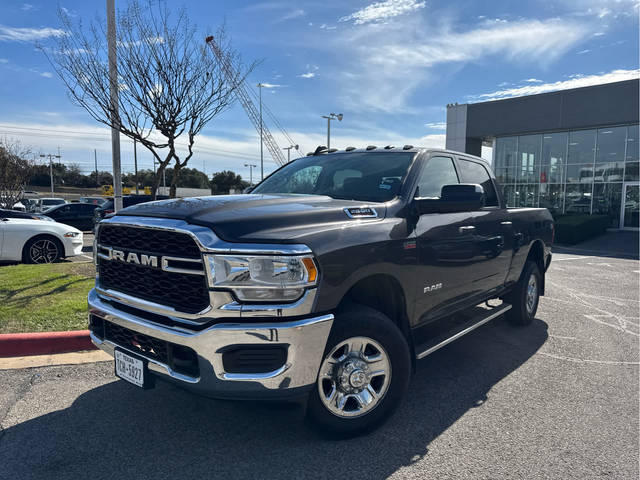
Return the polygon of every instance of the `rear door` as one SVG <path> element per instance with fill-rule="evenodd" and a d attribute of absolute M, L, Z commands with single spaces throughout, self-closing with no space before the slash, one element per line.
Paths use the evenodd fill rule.
<path fill-rule="evenodd" d="M 479 211 L 473 212 L 468 235 L 473 238 L 474 246 L 474 268 L 469 270 L 470 287 L 468 292 L 471 297 L 483 296 L 489 291 L 497 288 L 504 284 L 509 268 L 513 251 L 513 227 L 508 218 L 508 213 L 501 203 L 493 180 L 487 168 L 481 162 L 462 157 L 457 157 L 457 167 L 462 183 L 471 183 L 481 185 L 485 192 L 485 207 Z"/>

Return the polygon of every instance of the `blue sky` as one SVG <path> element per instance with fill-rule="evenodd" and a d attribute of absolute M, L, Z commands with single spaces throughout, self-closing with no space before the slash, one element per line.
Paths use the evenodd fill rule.
<path fill-rule="evenodd" d="M 437 0 L 335 1 L 268 1 L 264 2 L 192 0 L 168 3 L 187 7 L 204 35 L 225 20 L 234 45 L 246 62 L 261 61 L 249 78 L 251 84 L 262 82 L 273 86 L 264 91 L 264 101 L 305 153 L 326 142 L 326 121 L 320 117 L 332 112 L 345 114 L 342 123 L 332 122 L 332 147 L 401 144 L 444 146 L 445 104 L 473 102 L 621 80 L 638 76 L 638 0 L 445 1 Z M 42 53 L 34 48 L 37 41 L 46 45 L 59 32 L 58 5 L 75 17 L 87 21 L 104 12 L 105 1 L 2 1 L 0 21 L 0 135 L 19 139 L 38 153 L 56 153 L 59 146 L 64 164 L 77 163 L 86 171 L 93 169 L 93 149 L 98 151 L 99 169 L 110 169 L 110 133 L 73 104 Z M 238 103 L 209 124 L 196 143 L 196 153 L 190 165 L 209 173 L 230 168 L 248 178 L 246 163 L 259 163 L 259 138 Z M 133 170 L 133 158 L 131 141 L 122 137 L 123 170 Z M 139 149 L 139 168 L 151 167 L 151 156 Z M 265 152 L 265 172 L 275 169 L 275 164 Z M 275 135 L 282 148 L 289 144 L 282 137 Z M 117 7 L 125 2 L 116 0 Z"/>

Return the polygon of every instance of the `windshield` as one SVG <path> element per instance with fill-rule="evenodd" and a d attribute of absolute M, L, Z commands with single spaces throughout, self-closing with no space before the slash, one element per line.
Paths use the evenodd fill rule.
<path fill-rule="evenodd" d="M 43 205 L 60 205 L 65 203 L 65 201 L 61 199 L 44 199 L 42 202 Z"/>
<path fill-rule="evenodd" d="M 409 152 L 397 153 L 383 153 L 366 152 L 360 153 L 320 155 L 301 158 L 287 165 L 270 176 L 257 186 L 251 193 L 260 194 L 293 194 L 326 195 L 334 198 L 364 201 L 385 202 L 397 196 L 401 185 L 411 163 L 414 153 Z"/>

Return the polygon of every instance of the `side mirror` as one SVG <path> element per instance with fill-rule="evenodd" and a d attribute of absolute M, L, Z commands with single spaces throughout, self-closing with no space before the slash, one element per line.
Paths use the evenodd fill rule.
<path fill-rule="evenodd" d="M 251 192 L 255 186 L 251 185 L 253 186 L 249 186 L 244 189 L 243 189 L 242 193 L 244 194 L 248 194 L 251 193 Z"/>
<path fill-rule="evenodd" d="M 430 213 L 446 213 L 470 211 L 476 211 L 484 207 L 485 201 L 485 194 L 482 186 L 477 184 L 451 184 L 442 187 L 440 198 L 416 198 L 414 201 L 419 214 Z"/>

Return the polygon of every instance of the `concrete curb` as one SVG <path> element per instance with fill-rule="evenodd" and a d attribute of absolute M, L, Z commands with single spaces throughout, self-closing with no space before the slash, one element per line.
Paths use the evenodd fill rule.
<path fill-rule="evenodd" d="M 63 353 L 96 349 L 90 339 L 88 330 L 80 331 L 45 332 L 10 334 L 0 334 L 0 358 L 7 357 L 17 357 L 37 355 L 45 355 Z"/>

